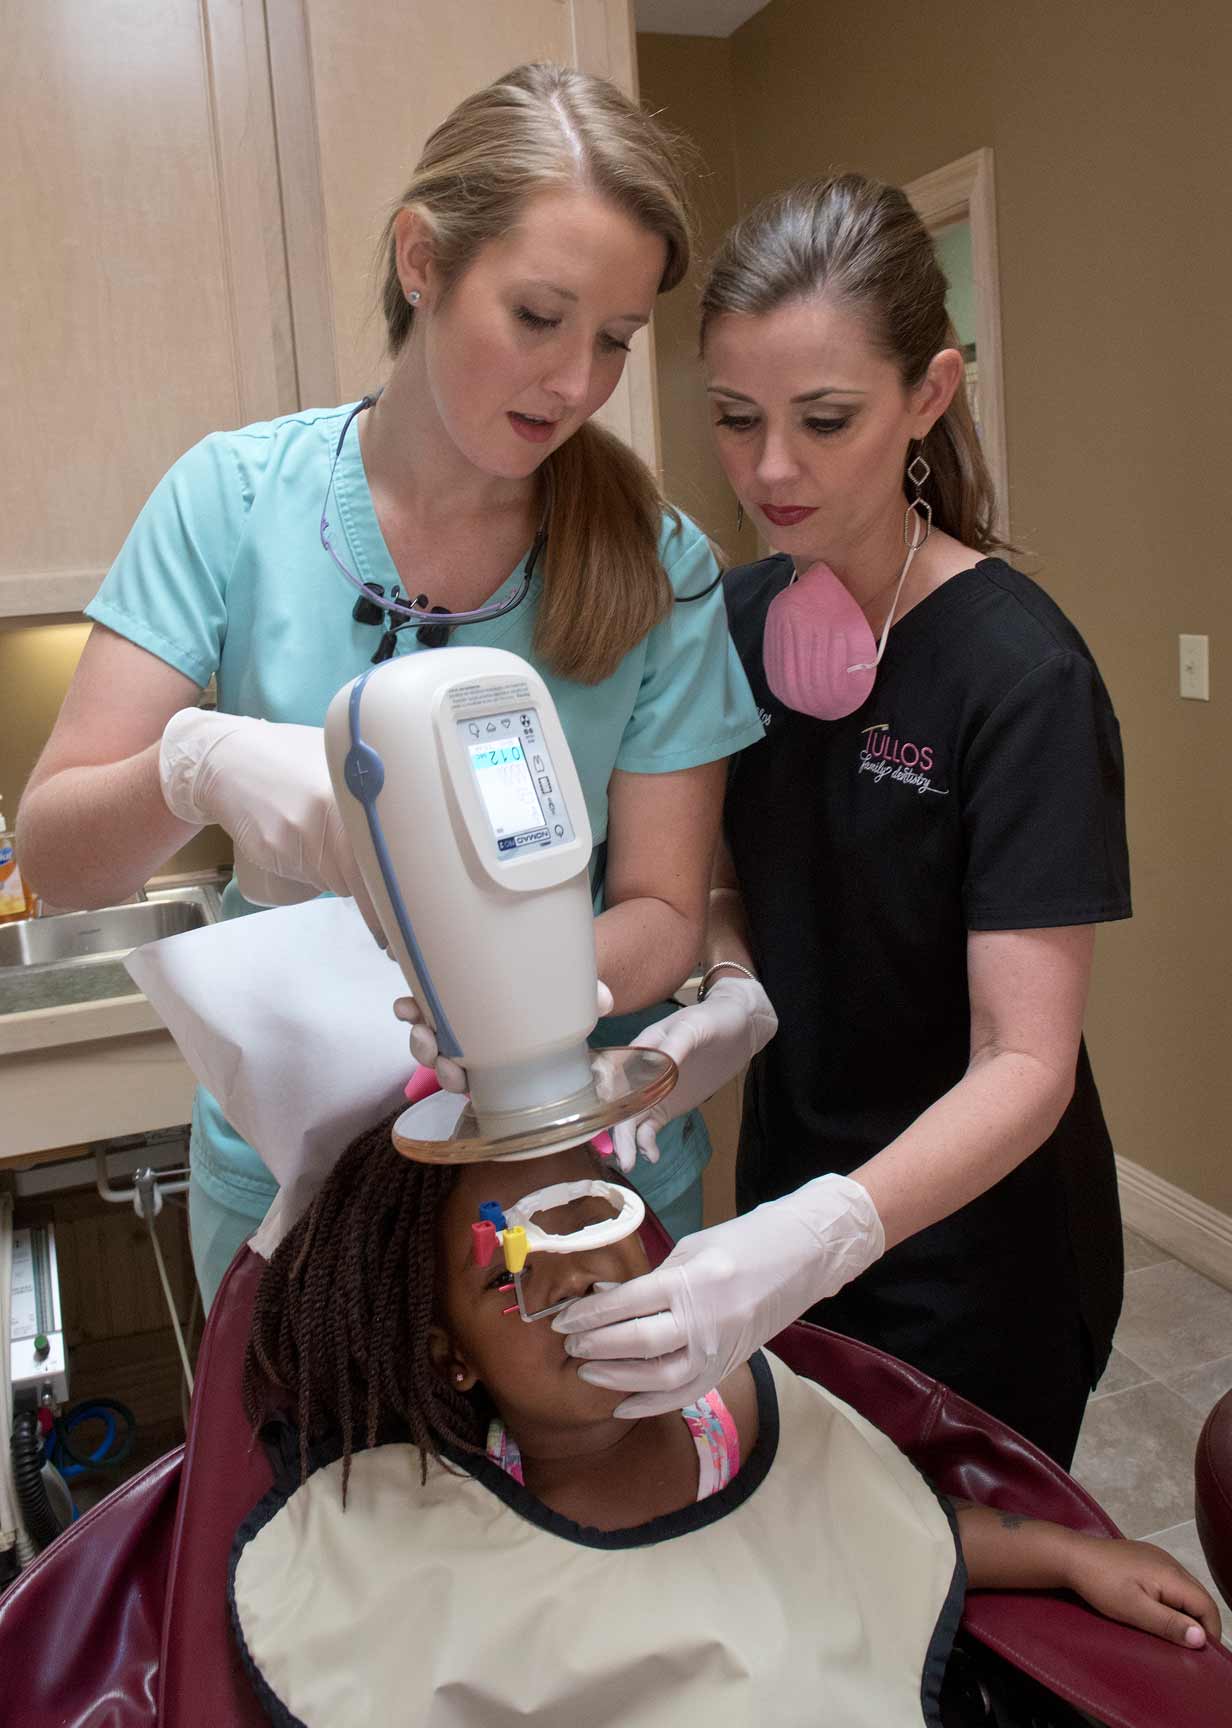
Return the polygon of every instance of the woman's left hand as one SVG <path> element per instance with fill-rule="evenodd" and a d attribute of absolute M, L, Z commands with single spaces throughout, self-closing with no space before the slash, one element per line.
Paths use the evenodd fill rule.
<path fill-rule="evenodd" d="M 1211 1594 L 1166 1551 L 1144 1542 L 1083 1537 L 1074 1545 L 1070 1566 L 1070 1587 L 1100 1613 L 1188 1648 L 1201 1648 L 1208 1639 L 1218 1642 L 1221 1632 L 1220 1615 Z"/>
<path fill-rule="evenodd" d="M 681 1009 L 648 1027 L 633 1040 L 633 1046 L 664 1051 L 677 1064 L 678 1078 L 672 1091 L 644 1117 L 616 1125 L 612 1132 L 615 1153 L 623 1173 L 630 1173 L 639 1154 L 652 1163 L 658 1162 L 657 1133 L 666 1123 L 696 1108 L 742 1071 L 776 1033 L 779 1021 L 761 983 L 749 977 L 720 977 L 704 1000 Z"/>
<path fill-rule="evenodd" d="M 591 1384 L 633 1394 L 616 1407 L 616 1416 L 635 1418 L 679 1410 L 717 1386 L 725 1376 L 817 1302 L 835 1293 L 880 1256 L 885 1246 L 881 1220 L 866 1189 L 848 1178 L 829 1174 L 809 1182 L 792 1195 L 761 1205 L 750 1213 L 685 1238 L 655 1271 L 608 1291 L 574 1301 L 551 1322 L 554 1330 L 567 1336 L 566 1350 L 583 1361 L 578 1376 Z"/>
<path fill-rule="evenodd" d="M 407 996 L 394 1001 L 394 1012 L 397 1017 L 411 1026 L 410 1045 L 412 1055 L 422 1067 L 433 1069 L 443 1090 L 460 1094 L 470 1090 L 466 1070 L 460 1063 L 440 1055 L 435 1032 L 424 1022 L 421 1009 L 413 997 Z M 600 1019 L 612 1011 L 613 1002 L 611 993 L 602 981 L 597 980 L 597 1014 Z"/>

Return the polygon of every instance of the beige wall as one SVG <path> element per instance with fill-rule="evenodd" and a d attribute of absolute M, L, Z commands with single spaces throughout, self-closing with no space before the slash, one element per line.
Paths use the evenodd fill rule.
<path fill-rule="evenodd" d="M 6 822 L 15 822 L 20 794 L 51 731 L 91 627 L 84 621 L 20 627 L 0 626 L 0 792 Z M 161 868 L 164 873 L 201 871 L 231 862 L 230 841 L 220 829 L 207 828 Z M 21 836 L 17 836 L 18 859 L 20 864 Z"/>
<path fill-rule="evenodd" d="M 857 167 L 901 184 L 985 144 L 995 151 L 1013 537 L 1035 554 L 1027 564 L 1086 634 L 1115 699 L 1126 745 L 1135 920 L 1101 932 L 1088 1026 L 1090 1047 L 1118 1151 L 1232 1214 L 1232 938 L 1224 905 L 1232 827 L 1227 655 L 1232 642 L 1232 603 L 1227 574 L 1232 247 L 1226 192 L 1232 133 L 1222 69 L 1232 63 L 1232 12 L 1223 0 L 1200 0 L 1178 11 L 1137 0 L 1106 0 L 1080 7 L 1060 1 L 963 0 L 923 9 L 911 0 L 774 0 L 730 40 L 730 89 L 705 116 L 725 176 L 730 171 L 725 139 L 734 138 L 739 195 L 746 203 L 791 180 L 833 166 Z M 669 121 L 696 122 L 699 101 L 714 102 L 709 44 L 698 58 L 700 85 L 690 84 L 696 45 L 642 38 L 643 58 L 674 69 L 675 88 L 652 85 Z M 1177 632 L 1209 633 L 1214 663 L 1209 705 L 1177 698 Z M 668 449 L 668 473 L 687 472 L 695 457 Z"/>

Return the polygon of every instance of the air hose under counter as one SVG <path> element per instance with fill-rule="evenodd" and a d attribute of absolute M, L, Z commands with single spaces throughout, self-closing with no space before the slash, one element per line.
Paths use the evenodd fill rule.
<path fill-rule="evenodd" d="M 14 1417 L 11 1442 L 14 1486 L 26 1532 L 37 1551 L 41 1551 L 60 1533 L 61 1523 L 54 1510 L 43 1479 L 44 1447 L 42 1430 L 36 1410 L 23 1410 Z"/>

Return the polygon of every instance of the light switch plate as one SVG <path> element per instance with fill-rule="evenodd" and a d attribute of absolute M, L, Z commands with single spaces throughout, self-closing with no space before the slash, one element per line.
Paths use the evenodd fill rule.
<path fill-rule="evenodd" d="M 1182 698 L 1209 701 L 1209 637 L 1204 634 L 1183 634 L 1179 635 L 1179 693 Z"/>

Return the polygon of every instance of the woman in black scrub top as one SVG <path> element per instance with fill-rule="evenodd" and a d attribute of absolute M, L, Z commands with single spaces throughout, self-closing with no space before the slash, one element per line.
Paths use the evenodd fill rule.
<path fill-rule="evenodd" d="M 745 1008 L 708 1017 L 709 999 L 659 1024 L 655 1041 L 682 1061 L 681 1099 L 737 1070 L 760 1040 L 752 1028 L 761 987 L 778 1016 L 778 1032 L 753 1058 L 745 1093 L 735 1220 L 687 1240 L 658 1275 L 576 1307 L 570 1349 L 597 1362 L 584 1373 L 664 1405 L 686 1380 L 761 1342 L 796 1312 L 891 1351 L 946 1382 L 1069 1464 L 1088 1395 L 1107 1361 L 1122 1294 L 1122 1254 L 1113 1155 L 1081 1033 L 1096 923 L 1130 916 L 1120 735 L 1107 693 L 1082 638 L 1044 591 L 995 554 L 992 487 L 979 450 L 933 246 L 902 192 L 852 175 L 799 187 L 764 203 L 730 233 L 713 264 L 703 300 L 703 353 L 720 457 L 734 490 L 775 554 L 726 576 L 730 624 L 767 732 L 732 763 L 708 943 L 708 983 L 742 988 Z M 840 1227 L 813 1228 L 822 1176 L 841 1199 Z M 671 1103 L 636 1132 L 647 1151 Z"/>

